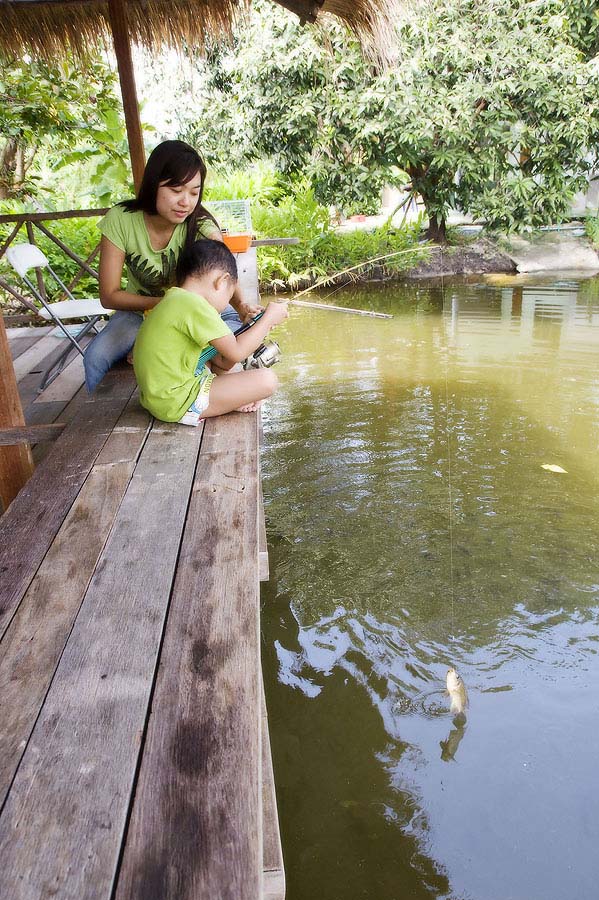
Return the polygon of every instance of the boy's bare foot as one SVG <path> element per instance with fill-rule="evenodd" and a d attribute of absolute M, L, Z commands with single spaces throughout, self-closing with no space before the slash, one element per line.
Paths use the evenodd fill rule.
<path fill-rule="evenodd" d="M 257 411 L 261 407 L 262 401 L 257 401 L 240 407 L 235 411 L 243 412 L 247 413 Z"/>

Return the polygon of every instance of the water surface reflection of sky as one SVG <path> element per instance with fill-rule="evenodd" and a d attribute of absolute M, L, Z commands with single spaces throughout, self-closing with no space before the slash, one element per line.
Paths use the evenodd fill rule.
<path fill-rule="evenodd" d="M 479 900 L 591 900 L 597 893 L 596 847 L 599 843 L 599 568 L 599 468 L 599 280 L 576 282 L 566 277 L 553 283 L 445 284 L 337 292 L 332 302 L 394 313 L 390 321 L 297 309 L 278 337 L 285 356 L 278 369 L 282 385 L 265 416 L 264 483 L 272 580 L 263 589 L 263 657 L 290 900 L 381 900 L 446 897 Z M 468 688 L 470 703 L 466 723 L 452 720 L 444 690 L 447 665 L 456 665 Z M 547 464 L 561 466 L 565 475 L 542 469 Z"/>

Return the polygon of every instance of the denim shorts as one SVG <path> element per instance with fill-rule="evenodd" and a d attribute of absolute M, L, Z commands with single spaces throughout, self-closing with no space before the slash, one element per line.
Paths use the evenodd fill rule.
<path fill-rule="evenodd" d="M 187 411 L 179 421 L 180 424 L 188 425 L 194 427 L 198 426 L 204 412 L 207 408 L 209 404 L 209 395 L 210 387 L 215 376 L 209 369 L 205 366 L 200 376 L 199 383 L 199 390 L 195 399 Z"/>

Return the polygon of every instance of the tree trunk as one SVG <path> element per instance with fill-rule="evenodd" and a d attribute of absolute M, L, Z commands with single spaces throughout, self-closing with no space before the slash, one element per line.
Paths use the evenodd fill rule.
<path fill-rule="evenodd" d="M 11 194 L 14 179 L 18 145 L 17 137 L 11 137 L 7 139 L 0 156 L 0 199 L 7 199 Z"/>
<path fill-rule="evenodd" d="M 427 238 L 434 243 L 443 244 L 447 243 L 446 223 L 445 218 L 439 218 L 434 215 L 429 215 L 429 225 L 426 234 Z"/>
<path fill-rule="evenodd" d="M 431 213 L 430 210 L 434 205 L 433 201 L 435 197 L 435 181 L 428 173 L 428 166 L 423 165 L 418 167 L 409 165 L 406 169 L 412 180 L 412 189 L 415 193 L 419 193 L 424 203 L 425 208 L 428 212 L 429 224 L 428 228 L 426 232 L 426 237 L 434 243 L 443 244 L 447 244 L 446 223 L 445 216 Z"/>

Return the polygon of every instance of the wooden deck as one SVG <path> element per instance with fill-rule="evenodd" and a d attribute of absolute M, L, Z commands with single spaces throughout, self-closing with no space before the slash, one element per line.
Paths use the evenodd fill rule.
<path fill-rule="evenodd" d="M 36 395 L 41 371 L 63 343 L 46 329 L 10 329 L 9 339 L 27 423 L 51 426 L 60 437 L 35 446 L 36 472 L 0 520 L 0 897 L 41 898 L 248 900 L 284 898 L 284 878 L 260 663 L 259 578 L 268 569 L 261 517 L 258 415 L 237 414 L 210 420 L 197 430 L 153 421 L 138 403 L 132 370 L 126 366 L 112 371 L 92 398 L 84 392 L 82 361 L 77 357 L 43 393 Z"/>

